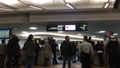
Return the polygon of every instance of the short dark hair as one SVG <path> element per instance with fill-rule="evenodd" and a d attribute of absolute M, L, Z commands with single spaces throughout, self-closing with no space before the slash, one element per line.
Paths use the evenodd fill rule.
<path fill-rule="evenodd" d="M 65 40 L 66 39 L 70 36 L 65 36 Z"/>
<path fill-rule="evenodd" d="M 5 39 L 2 39 L 2 43 L 5 43 Z"/>
<path fill-rule="evenodd" d="M 88 40 L 88 37 L 86 36 L 84 36 L 84 40 Z"/>

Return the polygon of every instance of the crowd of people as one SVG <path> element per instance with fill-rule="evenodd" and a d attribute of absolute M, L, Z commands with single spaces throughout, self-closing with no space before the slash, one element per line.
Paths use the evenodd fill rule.
<path fill-rule="evenodd" d="M 62 58 L 63 63 L 62 68 L 65 68 L 66 66 L 67 61 L 68 63 L 68 68 L 71 68 L 71 62 L 75 60 L 76 60 L 76 56 L 78 59 L 82 64 L 82 68 L 92 68 L 93 66 L 93 62 L 95 52 L 96 53 L 98 57 L 100 66 L 104 66 L 104 53 L 105 55 L 109 65 L 109 68 L 120 68 L 120 58 L 119 60 L 120 54 L 120 39 L 114 36 L 112 31 L 109 31 L 107 36 L 104 41 L 97 41 L 96 43 L 90 39 L 92 38 L 90 37 L 84 36 L 83 39 L 83 43 L 82 41 L 79 45 L 74 41 L 70 41 L 70 37 L 69 36 L 65 36 L 65 40 L 61 42 L 60 51 L 60 55 Z M 5 39 L 2 39 L 0 46 L 0 68 L 4 68 L 6 64 L 7 68 L 12 68 L 17 67 L 15 68 L 20 68 L 20 65 L 19 60 L 21 56 L 21 51 L 19 43 L 19 40 L 17 36 L 13 34 L 10 38 L 7 44 L 6 45 Z M 31 34 L 30 34 L 25 42 L 23 47 L 22 50 L 24 54 L 25 58 L 25 68 L 33 68 L 34 66 L 37 62 L 36 56 L 38 56 L 38 53 L 35 52 L 42 49 L 39 49 L 37 46 L 37 45 L 33 39 L 33 35 Z M 57 53 L 56 55 L 58 45 L 54 38 L 48 38 L 46 39 L 44 39 L 43 45 L 42 47 L 44 58 L 43 66 L 49 66 L 51 61 L 49 60 L 53 59 L 52 62 L 54 64 L 59 64 L 57 57 Z"/>

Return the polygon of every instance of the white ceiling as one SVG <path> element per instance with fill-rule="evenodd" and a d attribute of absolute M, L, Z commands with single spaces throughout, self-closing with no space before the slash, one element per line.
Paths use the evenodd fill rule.
<path fill-rule="evenodd" d="M 13 11 L 24 11 L 39 10 L 54 10 L 67 9 L 71 9 L 65 5 L 67 4 L 71 4 L 74 8 L 75 6 L 75 9 L 84 9 L 99 8 L 103 8 L 108 1 L 109 0 L 0 0 L 0 12 Z M 111 0 L 109 1 L 110 5 L 109 4 L 108 8 L 112 8 L 113 6 L 114 0 Z"/>

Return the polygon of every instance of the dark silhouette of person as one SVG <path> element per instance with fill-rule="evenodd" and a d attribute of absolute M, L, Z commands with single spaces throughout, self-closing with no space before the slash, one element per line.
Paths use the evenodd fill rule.
<path fill-rule="evenodd" d="M 25 54 L 25 68 L 34 68 L 34 65 L 36 53 L 35 54 L 36 49 L 35 42 L 33 40 L 33 36 L 34 35 L 30 34 L 27 39 L 25 43 L 24 42 L 23 51 Z"/>
<path fill-rule="evenodd" d="M 91 38 L 90 36 L 88 39 L 89 44 L 90 42 L 91 44 L 92 45 L 94 50 L 95 50 L 95 43 Z"/>
<path fill-rule="evenodd" d="M 8 68 L 10 68 L 15 67 L 20 68 L 19 62 L 20 52 L 19 40 L 17 36 L 13 34 L 14 35 L 11 35 L 9 42 L 8 40 L 7 49 L 7 56 L 8 54 L 7 59 L 8 57 L 7 61 L 7 64 Z"/>
<path fill-rule="evenodd" d="M 120 0 L 115 0 L 115 2 L 113 8 L 114 9 L 118 9 L 120 1 Z"/>
<path fill-rule="evenodd" d="M 118 38 L 114 36 L 112 31 L 109 31 L 108 34 L 108 36 L 104 42 L 104 48 L 107 54 L 108 58 L 109 68 L 119 68 L 119 67 L 120 58 L 119 60 L 120 56 L 119 53 L 120 55 L 119 51 L 120 43 L 120 39 L 118 39 Z"/>
<path fill-rule="evenodd" d="M 0 68 L 4 68 L 5 61 L 6 57 L 6 48 L 7 48 L 5 40 L 6 39 L 2 39 L 1 41 L 2 43 L 0 45 Z"/>
<path fill-rule="evenodd" d="M 58 64 L 57 60 L 56 56 L 57 58 L 56 53 L 58 45 L 55 40 L 56 39 L 52 39 L 51 44 L 50 43 L 53 55 L 53 64 Z"/>
<path fill-rule="evenodd" d="M 104 65 L 103 56 L 104 51 L 103 46 L 104 46 L 102 41 L 97 41 L 97 44 L 95 45 L 95 49 L 97 53 L 100 65 L 101 66 L 103 66 Z"/>
<path fill-rule="evenodd" d="M 63 57 L 63 68 L 65 68 L 66 63 L 68 60 L 68 68 L 71 68 L 71 62 L 73 54 L 72 51 L 72 44 L 71 44 L 69 36 L 65 36 L 65 40 L 62 42 L 60 47 L 61 53 Z"/>

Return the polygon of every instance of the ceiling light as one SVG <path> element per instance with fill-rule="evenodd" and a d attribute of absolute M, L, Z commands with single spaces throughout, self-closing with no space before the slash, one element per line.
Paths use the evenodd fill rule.
<path fill-rule="evenodd" d="M 21 33 L 25 34 L 29 32 L 26 31 L 22 31 Z"/>
<path fill-rule="evenodd" d="M 28 29 L 35 30 L 39 28 L 36 27 L 31 27 Z"/>
<path fill-rule="evenodd" d="M 71 4 L 67 3 L 66 6 L 72 9 L 75 9 Z"/>
<path fill-rule="evenodd" d="M 0 2 L 8 5 L 13 5 L 19 3 L 19 1 L 17 0 L 0 0 Z"/>
<path fill-rule="evenodd" d="M 99 33 L 105 33 L 107 31 L 98 31 L 100 32 L 96 32 Z"/>
<path fill-rule="evenodd" d="M 0 8 L 0 10 L 10 11 L 14 11 L 15 10 L 3 8 Z"/>
<path fill-rule="evenodd" d="M 44 9 L 31 5 L 28 7 L 34 8 L 39 10 L 43 10 Z"/>
<path fill-rule="evenodd" d="M 110 4 L 108 1 L 106 4 L 105 2 L 104 8 L 108 8 L 108 7 Z"/>
<path fill-rule="evenodd" d="M 64 31 L 59 31 L 56 33 L 64 33 Z"/>
<path fill-rule="evenodd" d="M 70 36 L 72 38 L 83 39 L 83 36 L 79 36 L 70 34 L 62 34 L 51 32 L 32 32 L 25 34 L 21 34 L 21 36 L 26 37 L 30 34 L 37 35 L 45 35 L 58 36 L 65 37 L 66 36 Z M 104 40 L 101 38 L 93 38 L 93 40 Z"/>
<path fill-rule="evenodd" d="M 79 35 L 83 35 L 81 34 L 76 34 Z"/>
<path fill-rule="evenodd" d="M 97 36 L 94 35 L 90 37 L 94 38 Z"/>
<path fill-rule="evenodd" d="M 44 4 L 52 2 L 54 0 L 30 0 L 31 2 L 39 4 Z"/>
<path fill-rule="evenodd" d="M 115 36 L 119 34 L 117 33 L 112 34 Z"/>

